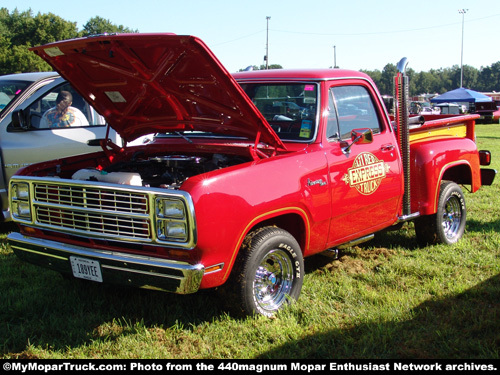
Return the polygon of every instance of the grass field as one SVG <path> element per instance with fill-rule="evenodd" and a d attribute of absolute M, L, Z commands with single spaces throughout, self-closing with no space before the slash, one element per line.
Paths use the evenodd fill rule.
<path fill-rule="evenodd" d="M 301 296 L 298 302 L 272 319 L 262 317 L 234 318 L 223 309 L 224 303 L 215 291 L 203 291 L 193 295 L 181 296 L 63 279 L 59 274 L 21 262 L 5 245 L 5 236 L 16 227 L 7 224 L 2 227 L 0 245 L 0 334 L 1 358 L 145 358 L 196 359 L 283 358 L 353 359 L 418 358 L 499 359 L 500 355 L 500 213 L 499 205 L 500 183 L 497 179 L 492 187 L 484 187 L 475 194 L 467 193 L 468 221 L 464 238 L 454 246 L 417 247 L 412 224 L 406 225 L 399 231 L 381 234 L 368 243 L 342 251 L 338 260 L 317 256 L 306 259 L 306 276 Z M 500 170 L 500 125 L 477 125 L 478 148 L 492 150 L 494 168 Z"/>

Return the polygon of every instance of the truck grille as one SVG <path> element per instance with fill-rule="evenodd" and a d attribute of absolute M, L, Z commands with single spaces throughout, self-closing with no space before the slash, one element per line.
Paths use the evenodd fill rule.
<path fill-rule="evenodd" d="M 73 232 L 83 232 L 100 236 L 113 237 L 118 237 L 122 239 L 143 240 L 151 238 L 151 221 L 148 194 L 144 192 L 126 190 L 120 190 L 98 186 L 56 184 L 36 182 L 34 186 L 34 199 L 35 219 L 37 223 L 54 229 L 58 228 Z"/>

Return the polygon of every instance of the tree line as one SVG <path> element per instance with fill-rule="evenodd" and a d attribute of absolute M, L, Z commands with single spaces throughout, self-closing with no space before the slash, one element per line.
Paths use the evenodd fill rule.
<path fill-rule="evenodd" d="M 457 64 L 449 68 L 432 69 L 427 72 L 416 72 L 410 68 L 407 69 L 407 74 L 409 78 L 409 91 L 411 96 L 428 93 L 436 93 L 440 94 L 460 87 L 461 73 L 461 68 Z M 490 66 L 482 67 L 478 69 L 468 65 L 463 65 L 463 72 L 462 87 L 481 92 L 485 92 L 500 91 L 500 60 Z M 378 87 L 382 95 L 392 95 L 393 87 L 393 78 L 397 72 L 397 67 L 393 64 L 387 64 L 382 71 L 378 70 L 361 70 L 372 78 Z"/>
<path fill-rule="evenodd" d="M 105 33 L 139 32 L 120 25 L 115 25 L 111 21 L 97 16 L 92 18 L 84 25 L 82 30 L 78 30 L 76 22 L 70 22 L 52 13 L 39 13 L 34 15 L 31 9 L 27 11 L 21 11 L 15 10 L 10 12 L 5 8 L 0 8 L 0 75 L 15 73 L 43 71 L 49 71 L 53 69 L 39 57 L 29 50 L 30 47 L 67 39 Z"/>
<path fill-rule="evenodd" d="M 114 33 L 139 32 L 121 25 L 115 25 L 110 21 L 98 16 L 92 18 L 83 26 L 82 30 L 78 30 L 76 22 L 67 21 L 52 13 L 34 15 L 31 10 L 23 11 L 14 10 L 10 12 L 5 8 L 0 8 L 0 75 L 14 73 L 52 70 L 51 67 L 35 54 L 29 51 L 30 47 L 41 45 L 55 41 L 105 33 Z M 461 68 L 455 64 L 452 68 L 431 69 L 427 72 L 415 72 L 412 68 L 407 69 L 410 84 L 409 91 L 412 96 L 427 93 L 442 93 L 460 87 Z M 489 66 L 478 69 L 467 65 L 463 66 L 463 87 L 482 92 L 500 91 L 500 61 Z M 361 70 L 370 76 L 376 83 L 382 95 L 392 95 L 393 87 L 393 78 L 397 71 L 396 65 L 388 64 L 381 70 Z M 281 68 L 281 65 L 274 65 L 269 68 Z M 264 69 L 264 65 L 260 67 L 254 66 L 253 69 Z"/>

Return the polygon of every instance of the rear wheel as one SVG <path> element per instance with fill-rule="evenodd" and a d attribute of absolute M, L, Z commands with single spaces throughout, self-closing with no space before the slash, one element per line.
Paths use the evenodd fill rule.
<path fill-rule="evenodd" d="M 275 227 L 266 227 L 249 234 L 245 240 L 235 274 L 236 279 L 235 288 L 236 296 L 240 303 L 244 313 L 248 315 L 257 314 L 272 316 L 279 310 L 299 297 L 303 281 L 303 256 L 299 245 L 293 236 L 286 231 Z"/>
<path fill-rule="evenodd" d="M 462 237 L 465 230 L 466 218 L 466 211 L 465 198 L 461 189 L 456 183 L 447 181 L 442 183 L 439 196 L 437 213 L 433 215 L 429 215 L 418 218 L 415 222 L 415 230 L 419 244 L 423 246 L 437 244 L 451 244 L 455 243 Z"/>

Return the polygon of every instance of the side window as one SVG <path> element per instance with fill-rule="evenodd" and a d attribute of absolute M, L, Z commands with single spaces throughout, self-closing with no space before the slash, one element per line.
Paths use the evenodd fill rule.
<path fill-rule="evenodd" d="M 364 86 L 340 86 L 331 88 L 330 93 L 332 104 L 335 107 L 340 135 L 340 139 L 345 140 L 350 139 L 352 130 L 363 128 L 370 128 L 374 134 L 380 133 L 380 123 L 370 95 Z M 335 124 L 330 125 L 330 115 L 327 128 L 328 135 L 332 136 L 330 129 Z"/>
<path fill-rule="evenodd" d="M 328 139 L 333 138 L 339 138 L 339 131 L 338 116 L 336 108 L 334 102 L 332 90 L 330 90 L 329 95 L 329 99 L 327 115 L 328 116 L 327 121 L 327 133 L 326 135 Z"/>
<path fill-rule="evenodd" d="M 32 128 L 42 129 L 86 126 L 105 125 L 104 118 L 97 113 L 71 86 L 68 82 L 45 94 L 45 95 L 30 105 L 29 110 L 30 123 Z"/>

